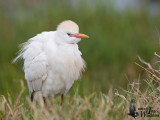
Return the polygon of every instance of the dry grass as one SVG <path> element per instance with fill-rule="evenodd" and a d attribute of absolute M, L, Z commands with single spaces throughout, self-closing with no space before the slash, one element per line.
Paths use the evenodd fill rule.
<path fill-rule="evenodd" d="M 140 108 L 153 107 L 151 108 L 160 112 L 160 96 L 159 98 L 160 92 L 158 86 L 160 77 L 159 74 L 160 74 L 159 70 L 154 69 L 149 63 L 147 63 L 141 59 L 139 60 L 149 67 L 145 68 L 138 64 L 136 65 L 138 65 L 142 68 L 148 73 L 148 78 L 144 81 L 148 84 L 145 89 L 141 89 L 141 83 L 139 82 L 135 82 L 129 83 L 128 88 L 127 90 L 123 90 L 123 94 L 120 94 L 118 90 L 116 90 L 110 89 L 108 93 L 107 94 L 101 93 L 96 93 L 96 92 L 88 96 L 84 97 L 79 96 L 78 91 L 78 89 L 76 90 L 75 95 L 71 97 L 68 95 L 65 96 L 65 101 L 63 106 L 60 106 L 59 97 L 58 99 L 48 100 L 46 105 L 41 104 L 37 105 L 36 104 L 31 102 L 28 96 L 26 99 L 28 100 L 24 103 L 21 102 L 23 92 L 25 88 L 22 82 L 22 90 L 14 103 L 12 101 L 10 96 L 8 94 L 8 98 L 7 98 L 2 95 L 0 97 L 0 119 L 3 120 L 17 120 L 21 119 L 30 120 L 54 120 L 52 119 L 59 120 L 67 119 L 70 120 L 83 120 L 81 119 L 88 120 L 92 119 L 95 120 L 105 120 L 118 119 L 116 120 L 123 119 L 135 119 L 127 115 L 129 111 L 129 104 L 132 98 L 136 100 L 137 108 Z M 136 119 L 150 119 L 146 117 L 140 117 L 140 116 Z M 152 119 L 158 119 L 157 117 L 153 117 Z M 141 112 L 137 110 L 139 113 Z"/>

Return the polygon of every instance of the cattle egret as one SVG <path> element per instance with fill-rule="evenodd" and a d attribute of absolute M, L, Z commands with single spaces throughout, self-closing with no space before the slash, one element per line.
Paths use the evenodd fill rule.
<path fill-rule="evenodd" d="M 45 101 L 46 98 L 54 98 L 58 96 L 59 95 L 61 95 L 61 104 L 63 104 L 63 95 L 70 89 L 74 82 L 76 80 L 80 77 L 81 73 L 85 68 L 85 62 L 81 56 L 83 54 L 79 51 L 77 43 L 82 39 L 80 38 L 88 38 L 88 36 L 84 34 L 79 33 L 79 29 L 78 25 L 74 22 L 70 20 L 66 20 L 59 24 L 56 31 L 43 32 L 30 39 L 25 43 L 22 44 L 21 49 L 18 55 L 14 60 L 13 62 L 15 62 L 19 59 L 24 59 L 24 64 L 23 69 L 25 74 L 25 78 L 27 82 L 31 99 L 31 101 L 36 100 L 36 96 L 40 96 Z"/>

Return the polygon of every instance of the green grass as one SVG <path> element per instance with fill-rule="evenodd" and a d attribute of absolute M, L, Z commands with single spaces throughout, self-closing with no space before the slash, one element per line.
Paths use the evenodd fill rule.
<path fill-rule="evenodd" d="M 0 31 L 0 82 L 1 80 L 0 89 L 0 94 L 7 95 L 8 91 L 12 96 L 18 95 L 18 91 L 20 91 L 20 80 L 24 80 L 24 74 L 21 68 L 23 64 L 11 64 L 12 60 L 16 57 L 16 53 L 18 50 L 18 44 L 22 43 L 26 41 L 30 38 L 43 31 L 51 31 L 56 29 L 57 24 L 64 20 L 69 19 L 75 21 L 80 27 L 80 32 L 84 33 L 90 36 L 90 38 L 86 40 L 82 40 L 79 44 L 79 47 L 83 54 L 83 57 L 87 63 L 88 68 L 83 75 L 82 80 L 76 82 L 72 89 L 71 88 L 70 94 L 74 94 L 74 88 L 79 84 L 80 93 L 79 94 L 83 96 L 88 95 L 95 91 L 101 92 L 107 92 L 111 86 L 114 88 L 126 88 L 128 83 L 126 76 L 130 80 L 137 78 L 141 69 L 137 67 L 134 63 L 137 59 L 137 54 L 149 62 L 153 56 L 153 52 L 158 50 L 158 35 L 157 31 L 160 25 L 160 17 L 153 17 L 145 10 L 140 11 L 142 12 L 136 13 L 131 11 L 127 11 L 123 13 L 119 13 L 114 10 L 108 1 L 104 4 L 100 1 L 92 5 L 85 1 L 78 2 L 77 6 L 71 7 L 73 6 L 72 2 L 64 1 L 66 0 L 56 1 L 58 0 L 52 1 L 52 0 L 37 2 L 16 0 L 8 2 L 0 1 L 0 24 L 1 22 Z M 28 94 L 28 90 L 26 89 L 26 95 Z"/>
<path fill-rule="evenodd" d="M 42 101 L 39 101 L 39 105 L 33 102 L 31 102 L 29 97 L 24 97 L 24 92 L 25 88 L 23 82 L 22 83 L 22 87 L 21 91 L 13 103 L 9 94 L 7 98 L 2 95 L 0 97 L 0 118 L 5 119 L 13 119 L 18 120 L 16 119 L 33 120 L 53 120 L 66 119 L 73 120 L 71 119 L 82 120 L 91 120 L 89 119 L 96 120 L 114 120 L 129 119 L 133 120 L 135 119 L 130 116 L 128 116 L 129 111 L 129 107 L 131 99 L 134 99 L 136 102 L 136 110 L 139 114 L 139 115 L 136 119 L 146 120 L 150 119 L 150 117 L 146 117 L 142 116 L 141 118 L 141 111 L 137 109 L 139 108 L 143 108 L 152 107 L 152 110 L 157 110 L 159 111 L 154 114 L 159 116 L 159 112 L 160 104 L 159 105 L 160 100 L 159 98 L 160 92 L 157 88 L 157 81 L 158 83 L 160 78 L 156 79 L 150 74 L 146 80 L 146 83 L 149 85 L 142 91 L 140 90 L 141 84 L 137 82 L 135 82 L 129 83 L 127 90 L 123 90 L 123 94 L 120 94 L 118 90 L 112 88 L 106 93 L 99 92 L 95 92 L 82 98 L 80 95 L 79 87 L 76 87 L 76 88 L 73 95 L 66 94 L 65 97 L 63 106 L 60 105 L 60 96 L 56 99 L 47 99 L 45 106 Z M 158 120 L 159 117 L 152 117 L 152 120 Z M 155 69 L 150 70 L 154 73 Z"/>

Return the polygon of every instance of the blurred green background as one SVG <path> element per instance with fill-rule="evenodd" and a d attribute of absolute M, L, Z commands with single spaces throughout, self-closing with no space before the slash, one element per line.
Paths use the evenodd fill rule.
<path fill-rule="evenodd" d="M 0 1 L 0 93 L 5 95 L 9 92 L 12 96 L 17 95 L 20 90 L 20 80 L 24 81 L 24 75 L 22 68 L 23 63 L 11 64 L 11 63 L 19 49 L 18 44 L 25 42 L 30 38 L 43 31 L 52 31 L 56 30 L 56 26 L 61 22 L 69 19 L 74 21 L 80 26 L 80 32 L 84 33 L 90 36 L 90 38 L 83 40 L 79 43 L 79 47 L 83 54 L 83 57 L 87 63 L 87 69 L 80 80 L 76 82 L 74 86 L 78 86 L 82 95 L 86 95 L 95 91 L 99 91 L 106 92 L 111 86 L 116 89 L 121 88 L 126 88 L 129 80 L 131 81 L 138 78 L 139 74 L 142 74 L 141 69 L 134 64 L 137 60 L 137 56 L 141 56 L 144 60 L 149 61 L 153 58 L 153 52 L 158 51 L 159 43 L 158 38 L 159 36 L 160 14 L 157 12 L 151 11 L 148 6 L 150 3 L 144 4 L 137 9 L 132 6 L 132 9 L 128 8 L 122 10 L 116 6 L 114 2 L 110 0 L 80 0 L 78 1 L 70 0 L 9 0 Z M 74 93 L 74 88 L 70 91 Z M 26 90 L 26 94 L 28 94 L 28 90 Z"/>

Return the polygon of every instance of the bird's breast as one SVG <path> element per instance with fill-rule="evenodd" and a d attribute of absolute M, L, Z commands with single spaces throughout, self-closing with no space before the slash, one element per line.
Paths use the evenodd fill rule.
<path fill-rule="evenodd" d="M 44 90 L 48 92 L 49 91 L 53 91 L 48 93 L 52 94 L 62 94 L 67 92 L 71 87 L 74 81 L 78 79 L 81 73 L 85 66 L 85 63 L 81 56 L 81 53 L 76 46 L 57 46 L 56 51 L 53 52 L 53 55 L 51 51 L 50 50 L 49 64 L 49 72 L 48 77 L 44 85 Z"/>
<path fill-rule="evenodd" d="M 81 72 L 85 66 L 84 60 L 82 59 L 81 54 L 81 53 L 76 46 L 65 46 L 58 48 L 57 52 L 57 56 L 55 64 L 56 64 L 54 69 L 55 69 L 56 72 L 59 77 L 59 78 L 63 83 L 64 81 L 64 84 L 67 92 L 69 90 L 72 85 L 74 81 L 78 79 L 81 73 Z"/>
<path fill-rule="evenodd" d="M 61 73 L 62 77 L 65 79 L 78 79 L 79 76 L 81 71 L 83 68 L 84 64 L 83 60 L 81 56 L 81 52 L 75 47 L 77 46 L 64 46 L 60 48 L 59 49 L 57 53 L 57 57 L 58 56 L 56 59 L 56 70 Z"/>

